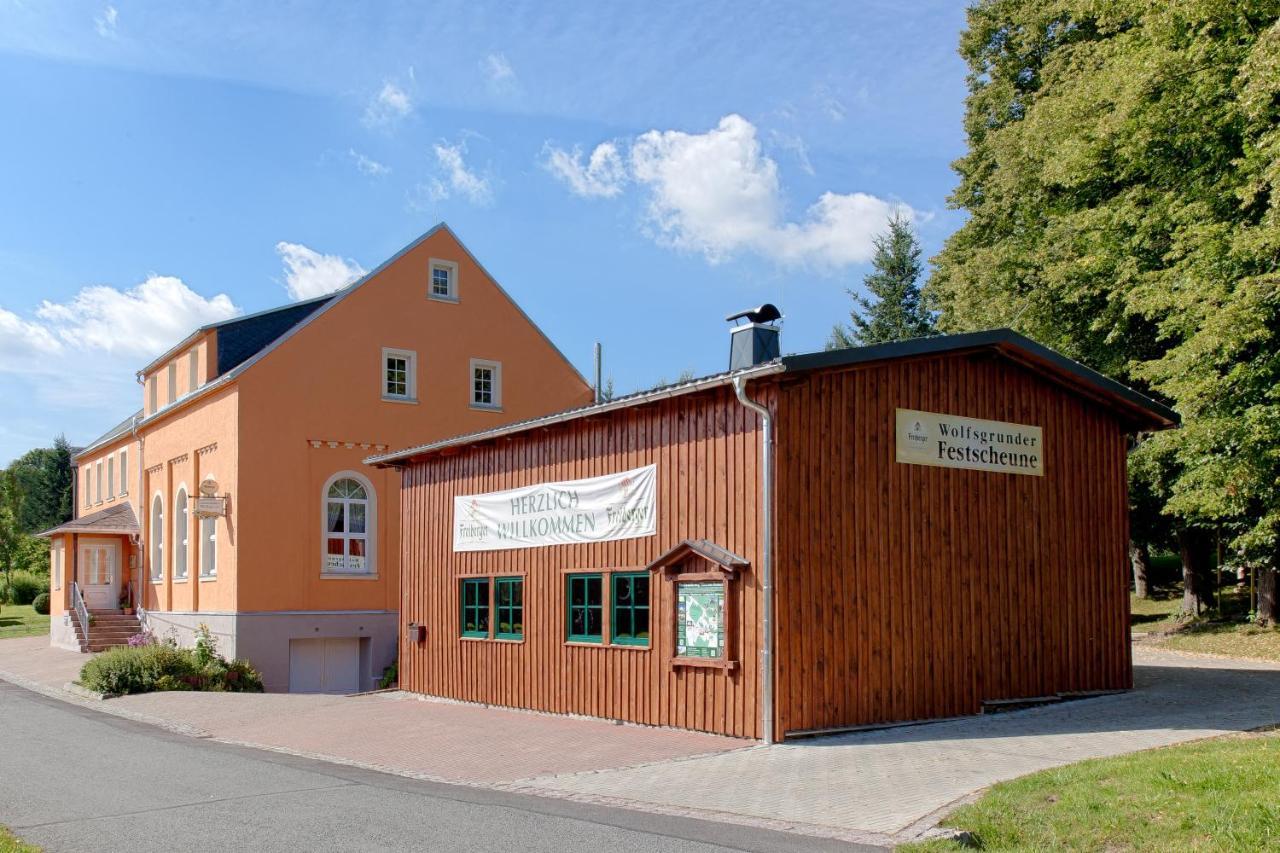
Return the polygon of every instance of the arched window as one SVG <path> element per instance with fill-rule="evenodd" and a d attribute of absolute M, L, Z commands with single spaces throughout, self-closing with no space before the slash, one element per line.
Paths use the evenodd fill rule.
<path fill-rule="evenodd" d="M 179 487 L 175 500 L 174 515 L 174 533 L 173 537 L 174 551 L 173 555 L 174 565 L 173 571 L 175 580 L 183 580 L 187 579 L 189 514 L 188 497 L 185 485 Z"/>
<path fill-rule="evenodd" d="M 153 500 L 151 521 L 149 533 L 151 537 L 151 568 L 150 573 L 152 580 L 160 580 L 163 576 L 163 552 L 164 526 L 163 497 L 157 492 Z"/>
<path fill-rule="evenodd" d="M 371 575 L 376 573 L 374 549 L 376 527 L 376 496 L 369 481 L 354 472 L 339 472 L 326 483 L 324 495 L 324 553 L 323 574 Z"/>

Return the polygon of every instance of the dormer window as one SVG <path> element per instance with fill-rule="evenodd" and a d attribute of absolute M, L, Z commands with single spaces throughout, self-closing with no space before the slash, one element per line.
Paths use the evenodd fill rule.
<path fill-rule="evenodd" d="M 430 273 L 430 279 L 428 289 L 428 298 L 444 301 L 458 301 L 458 266 L 455 262 L 438 259 L 431 259 L 429 267 Z"/>

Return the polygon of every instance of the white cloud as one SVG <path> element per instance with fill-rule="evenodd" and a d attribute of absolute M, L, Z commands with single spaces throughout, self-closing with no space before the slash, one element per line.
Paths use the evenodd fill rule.
<path fill-rule="evenodd" d="M 355 164 L 358 171 L 362 174 L 371 177 L 379 177 L 390 173 L 391 169 L 386 165 L 352 149 L 349 149 L 348 154 Z"/>
<path fill-rule="evenodd" d="M 570 151 L 548 145 L 544 147 L 544 168 L 567 184 L 574 195 L 585 197 L 613 197 L 621 192 L 627 179 L 627 170 L 617 145 L 611 142 L 604 142 L 596 146 L 588 159 L 584 162 L 582 149 L 577 145 Z"/>
<path fill-rule="evenodd" d="M 702 134 L 652 130 L 634 139 L 625 166 L 627 179 L 646 189 L 645 229 L 661 244 L 701 254 L 714 263 L 749 252 L 788 265 L 835 268 L 868 261 L 874 252 L 873 240 L 894 213 L 915 218 L 912 208 L 865 193 L 824 192 L 799 221 L 788 221 L 777 163 L 762 152 L 755 125 L 740 116 L 731 114 L 722 118 L 717 127 Z M 619 152 L 598 148 L 584 167 L 579 151 L 556 158 L 554 149 L 546 165 L 578 195 L 617 195 L 622 184 L 616 164 L 623 160 Z M 597 173 L 599 192 L 592 193 L 591 168 L 599 152 L 601 165 Z"/>
<path fill-rule="evenodd" d="M 807 146 L 802 138 L 797 135 L 787 134 L 776 130 L 771 132 L 771 137 L 775 145 L 780 148 L 789 151 L 794 155 L 799 166 L 807 175 L 814 176 L 816 172 L 809 158 Z"/>
<path fill-rule="evenodd" d="M 44 300 L 36 310 L 38 321 L 68 349 L 118 353 L 145 357 L 162 352 L 202 325 L 236 316 L 240 311 L 224 293 L 208 299 L 191 290 L 179 277 L 152 275 L 136 287 L 126 292 L 104 285 L 85 287 L 69 302 L 57 303 Z"/>
<path fill-rule="evenodd" d="M 301 300 L 321 296 L 339 290 L 364 275 L 366 271 L 357 262 L 334 255 L 324 255 L 304 245 L 282 241 L 276 244 L 276 250 L 284 263 L 286 289 L 293 300 Z"/>
<path fill-rule="evenodd" d="M 465 158 L 468 149 L 464 140 L 452 145 L 442 141 L 433 146 L 438 168 L 442 171 L 442 175 L 431 180 L 426 189 L 427 194 L 434 200 L 446 199 L 454 195 L 460 195 L 477 205 L 487 205 L 492 199 L 492 188 L 488 179 L 479 175 L 467 166 Z"/>
<path fill-rule="evenodd" d="M 412 101 L 407 91 L 391 81 L 387 81 L 368 103 L 361 121 L 369 128 L 390 128 L 409 115 L 413 108 Z"/>
<path fill-rule="evenodd" d="M 115 39 L 118 35 L 118 11 L 113 5 L 107 5 L 101 14 L 94 17 L 95 28 L 99 36 L 104 38 Z"/>
<path fill-rule="evenodd" d="M 481 70 L 485 75 L 492 91 L 499 92 L 511 91 L 518 87 L 518 81 L 515 71 L 503 53 L 489 53 L 480 63 Z"/>

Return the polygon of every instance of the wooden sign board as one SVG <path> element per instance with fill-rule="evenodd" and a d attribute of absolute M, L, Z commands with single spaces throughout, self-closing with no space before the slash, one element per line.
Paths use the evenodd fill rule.
<path fill-rule="evenodd" d="M 896 461 L 901 463 L 1037 476 L 1044 476 L 1044 450 L 1042 429 L 1037 426 L 977 419 L 905 409 L 896 409 Z"/>

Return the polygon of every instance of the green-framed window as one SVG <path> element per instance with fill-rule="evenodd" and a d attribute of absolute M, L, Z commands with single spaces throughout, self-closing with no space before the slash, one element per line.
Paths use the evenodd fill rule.
<path fill-rule="evenodd" d="M 646 572 L 636 573 L 615 573 L 611 575 L 611 642 L 618 644 L 648 646 L 650 641 L 650 575 Z"/>
<path fill-rule="evenodd" d="M 496 637 L 501 639 L 518 640 L 523 638 L 523 587 L 524 579 L 520 577 L 500 577 L 495 580 Z"/>
<path fill-rule="evenodd" d="M 601 574 L 572 574 L 567 576 L 567 636 L 569 641 L 603 643 L 603 580 Z"/>
<path fill-rule="evenodd" d="M 462 637 L 488 637 L 490 626 L 490 594 L 488 577 L 477 579 L 462 579 L 461 584 L 461 615 Z"/>

